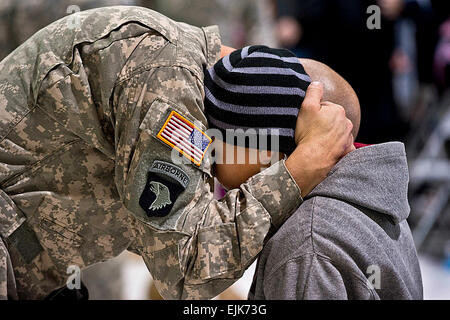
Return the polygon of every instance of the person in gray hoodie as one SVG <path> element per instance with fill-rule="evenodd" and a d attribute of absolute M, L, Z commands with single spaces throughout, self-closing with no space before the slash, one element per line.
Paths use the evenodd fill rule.
<path fill-rule="evenodd" d="M 407 219 L 410 211 L 407 194 L 409 176 L 404 145 L 398 141 L 367 146 L 355 144 L 357 148 L 339 161 L 325 179 L 305 198 L 303 203 L 266 244 L 260 256 L 253 284 L 249 294 L 250 299 L 423 299 L 423 291 L 421 275 L 417 254 Z M 344 93 L 347 99 L 358 99 L 348 83 L 328 67 L 315 61 L 302 59 L 303 66 L 313 81 L 324 82 L 324 96 L 329 95 L 328 100 L 342 105 L 353 114 L 359 113 L 359 104 L 336 102 Z M 359 115 L 353 118 L 354 129 L 359 127 Z"/>

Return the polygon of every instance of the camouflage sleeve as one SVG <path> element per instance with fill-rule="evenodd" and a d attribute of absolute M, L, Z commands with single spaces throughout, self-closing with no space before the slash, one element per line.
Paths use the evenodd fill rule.
<path fill-rule="evenodd" d="M 0 236 L 0 300 L 5 300 L 9 299 L 16 300 L 18 299 L 17 292 L 16 284 L 12 265 L 9 253 L 4 242 Z"/>
<path fill-rule="evenodd" d="M 124 69 L 145 61 L 147 66 L 120 79 L 112 97 L 115 122 L 115 180 L 117 189 L 124 204 L 134 217 L 132 229 L 134 240 L 133 248 L 141 254 L 154 279 L 160 294 L 167 299 L 187 299 L 212 298 L 224 290 L 239 278 L 261 250 L 266 236 L 272 225 L 278 227 L 302 202 L 300 190 L 281 161 L 251 178 L 238 189 L 231 190 L 219 201 L 213 198 L 212 158 L 206 151 L 210 142 L 205 134 L 207 122 L 203 110 L 203 66 L 212 65 L 217 59 L 216 54 L 220 53 L 220 43 L 213 28 L 202 28 L 206 44 L 206 52 L 196 45 L 202 41 L 202 34 L 193 27 L 184 24 L 176 45 L 161 38 L 149 38 L 142 41 Z M 187 135 L 183 143 L 174 142 L 183 134 Z M 197 151 L 189 151 L 193 144 Z"/>
<path fill-rule="evenodd" d="M 185 123 L 194 125 L 197 134 L 201 135 L 206 129 L 206 120 L 201 109 L 203 92 L 202 78 L 182 67 L 172 66 L 156 68 L 133 77 L 116 90 L 114 100 L 116 111 L 116 185 L 127 208 L 134 216 L 133 235 L 136 241 L 134 246 L 141 254 L 155 281 L 160 294 L 167 299 L 201 299 L 214 297 L 238 279 L 254 260 L 262 248 L 264 240 L 272 224 L 277 228 L 302 202 L 300 190 L 281 161 L 251 178 L 238 189 L 231 190 L 219 201 L 213 198 L 211 167 L 211 158 L 207 153 L 199 165 L 194 158 L 185 156 L 161 137 L 171 132 L 164 129 L 175 115 Z"/>

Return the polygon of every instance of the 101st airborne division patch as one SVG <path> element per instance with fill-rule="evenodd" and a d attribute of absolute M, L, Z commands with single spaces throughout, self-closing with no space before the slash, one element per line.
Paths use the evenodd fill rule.
<path fill-rule="evenodd" d="M 148 217 L 165 217 L 171 210 L 178 197 L 187 187 L 190 181 L 189 176 L 179 167 L 171 163 L 165 162 L 166 161 L 155 160 L 150 167 L 147 177 L 147 182 L 145 188 L 140 197 L 139 202 L 142 209 L 146 212 Z"/>

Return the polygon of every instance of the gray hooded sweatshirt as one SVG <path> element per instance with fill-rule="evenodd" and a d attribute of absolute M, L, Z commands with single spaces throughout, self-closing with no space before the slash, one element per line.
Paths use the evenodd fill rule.
<path fill-rule="evenodd" d="M 423 293 L 421 275 L 416 251 L 409 226 L 406 220 L 409 214 L 409 206 L 407 198 L 408 172 L 404 145 L 397 141 L 360 148 L 350 153 L 337 163 L 326 179 L 313 190 L 301 206 L 285 223 L 267 243 L 260 256 L 254 282 L 249 295 L 249 299 L 423 299 Z"/>

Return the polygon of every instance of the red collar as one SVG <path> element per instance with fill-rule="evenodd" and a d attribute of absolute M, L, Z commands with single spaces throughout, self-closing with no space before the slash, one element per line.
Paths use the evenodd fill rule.
<path fill-rule="evenodd" d="M 357 149 L 364 147 L 372 145 L 370 144 L 366 144 L 355 142 L 354 145 L 356 149 Z"/>

